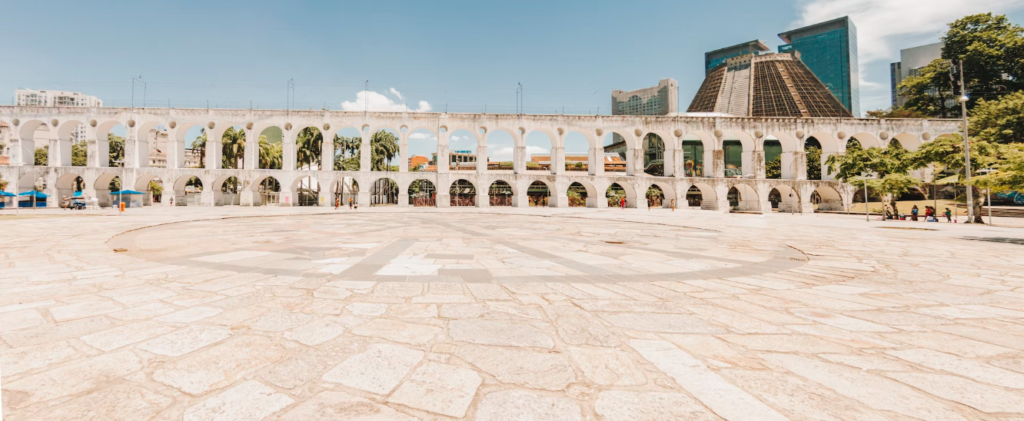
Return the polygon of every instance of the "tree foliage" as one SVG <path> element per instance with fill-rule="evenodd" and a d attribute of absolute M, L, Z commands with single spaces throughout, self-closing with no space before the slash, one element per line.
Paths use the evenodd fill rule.
<path fill-rule="evenodd" d="M 867 116 L 870 118 L 889 119 L 908 118 L 912 119 L 925 118 L 930 116 L 915 109 L 910 109 L 902 107 L 893 107 L 888 109 L 882 109 L 871 111 L 867 111 Z"/>
<path fill-rule="evenodd" d="M 72 145 L 72 153 L 71 162 L 72 166 L 87 166 L 87 144 L 84 142 L 79 142 Z"/>
<path fill-rule="evenodd" d="M 984 13 L 964 17 L 949 24 L 949 29 L 943 38 L 942 58 L 963 63 L 964 78 L 969 90 L 974 97 L 996 98 L 1006 93 L 1018 91 L 1024 88 L 1022 77 L 1024 77 L 1024 31 L 1020 26 L 1013 24 L 1003 15 Z M 953 72 L 958 79 L 959 67 L 954 67 Z"/>
<path fill-rule="evenodd" d="M 765 162 L 765 174 L 766 178 L 771 179 L 781 179 L 781 154 L 770 160 Z"/>
<path fill-rule="evenodd" d="M 903 79 L 897 87 L 898 92 L 908 100 L 900 110 L 905 113 L 922 117 L 952 118 L 960 115 L 959 103 L 952 100 L 956 98 L 953 92 L 954 82 L 952 78 L 949 60 L 940 58 L 917 70 L 915 74 Z"/>
<path fill-rule="evenodd" d="M 108 132 L 107 142 L 108 140 L 108 166 L 113 167 L 122 167 L 125 156 L 125 139 Z M 116 162 L 120 160 L 120 163 Z"/>
<path fill-rule="evenodd" d="M 397 137 L 393 134 L 384 130 L 379 130 L 372 135 L 371 140 L 371 169 L 374 171 L 387 171 L 391 167 L 390 162 L 399 152 L 399 142 Z"/>
<path fill-rule="evenodd" d="M 821 149 L 816 147 L 808 147 L 806 150 L 805 160 L 806 159 L 806 163 L 807 180 L 821 180 Z"/>
<path fill-rule="evenodd" d="M 996 144 L 1024 143 L 1024 91 L 1018 91 L 1006 95 L 997 100 L 991 100 L 981 99 L 972 110 L 970 115 L 969 134 L 972 139 L 976 139 Z"/>
<path fill-rule="evenodd" d="M 48 165 L 48 148 L 46 147 L 35 148 L 34 155 L 34 165 L 40 166 L 44 166 Z"/>
<path fill-rule="evenodd" d="M 993 172 L 972 179 L 971 184 L 980 188 L 990 189 L 995 192 L 1024 191 L 1024 146 L 1018 145 L 1005 145 L 999 147 L 999 158 L 993 165 Z"/>

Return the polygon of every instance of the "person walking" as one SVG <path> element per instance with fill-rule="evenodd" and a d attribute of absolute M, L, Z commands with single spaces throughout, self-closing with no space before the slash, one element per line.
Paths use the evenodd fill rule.
<path fill-rule="evenodd" d="M 349 206 L 350 210 L 353 209 L 353 198 L 350 197 L 349 202 Z"/>
<path fill-rule="evenodd" d="M 624 209 L 626 206 L 627 202 L 625 198 L 624 198 L 622 199 L 621 200 L 621 209 L 625 210 Z"/>
<path fill-rule="evenodd" d="M 672 211 L 674 212 L 675 208 L 675 199 L 671 199 L 671 201 L 670 203 Z"/>
<path fill-rule="evenodd" d="M 912 206 L 911 216 L 911 220 L 914 221 L 918 221 L 918 219 L 919 209 L 917 205 Z"/>
<path fill-rule="evenodd" d="M 952 221 L 952 217 L 951 219 L 952 213 L 948 207 L 946 209 L 945 207 L 944 216 L 946 217 L 947 221 L 947 223 L 951 223 Z"/>
<path fill-rule="evenodd" d="M 340 206 L 340 198 L 338 197 L 336 197 L 335 204 L 335 210 L 338 210 Z"/>

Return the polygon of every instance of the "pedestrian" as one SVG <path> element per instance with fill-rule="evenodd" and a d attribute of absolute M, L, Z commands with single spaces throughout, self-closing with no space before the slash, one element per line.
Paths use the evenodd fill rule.
<path fill-rule="evenodd" d="M 62 199 L 61 204 L 61 208 L 66 210 L 69 208 L 69 204 L 67 196 L 63 196 Z"/>
<path fill-rule="evenodd" d="M 672 211 L 674 212 L 675 206 L 675 200 L 673 199 L 671 199 L 670 203 Z"/>
<path fill-rule="evenodd" d="M 948 207 L 946 208 L 945 209 L 944 214 L 947 220 L 947 223 L 951 223 L 952 221 L 952 217 L 951 219 L 952 213 Z"/>
<path fill-rule="evenodd" d="M 353 209 L 353 198 L 350 197 L 349 202 L 349 206 L 350 210 Z"/>
<path fill-rule="evenodd" d="M 919 209 L 917 205 L 912 206 L 911 216 L 911 220 L 914 221 L 918 221 L 918 219 Z"/>
<path fill-rule="evenodd" d="M 926 218 L 926 222 L 933 222 L 934 213 L 935 209 L 930 206 L 926 206 L 925 216 Z"/>
<path fill-rule="evenodd" d="M 885 205 L 885 218 L 886 220 L 890 220 L 894 219 L 894 217 L 891 208 L 888 206 L 890 205 Z"/>
<path fill-rule="evenodd" d="M 336 197 L 335 206 L 335 210 L 338 210 L 340 206 L 340 198 Z"/>
<path fill-rule="evenodd" d="M 624 198 L 622 199 L 621 200 L 621 209 L 625 210 L 624 209 L 626 206 L 627 202 L 625 198 Z"/>

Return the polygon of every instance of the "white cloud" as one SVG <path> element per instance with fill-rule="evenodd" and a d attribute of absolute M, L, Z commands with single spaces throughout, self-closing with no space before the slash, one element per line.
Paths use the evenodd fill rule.
<path fill-rule="evenodd" d="M 413 132 L 409 137 L 410 140 L 419 140 L 432 139 L 436 139 L 436 138 L 433 134 L 425 132 Z"/>
<path fill-rule="evenodd" d="M 372 91 L 361 91 L 357 93 L 355 101 L 345 101 L 341 103 L 342 110 L 347 111 L 385 111 L 400 112 L 404 111 L 427 112 L 431 110 L 430 104 L 426 101 L 419 101 L 416 109 L 409 108 L 404 104 L 395 103 L 393 100 L 382 94 Z"/>
<path fill-rule="evenodd" d="M 392 86 L 390 89 L 389 87 L 389 92 L 400 100 L 404 100 L 403 96 L 394 88 Z"/>

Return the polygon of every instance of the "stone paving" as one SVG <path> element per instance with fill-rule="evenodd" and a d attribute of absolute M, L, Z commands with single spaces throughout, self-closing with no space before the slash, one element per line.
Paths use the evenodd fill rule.
<path fill-rule="evenodd" d="M 656 420 L 681 419 L 773 420 L 1024 419 L 1024 230 L 944 224 L 873 222 L 846 216 L 733 215 L 696 211 L 589 209 L 325 209 L 321 208 L 145 208 L 114 217 L 50 212 L 31 219 L 0 218 L 0 372 L 4 420 L 334 420 Z"/>

